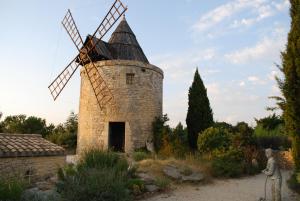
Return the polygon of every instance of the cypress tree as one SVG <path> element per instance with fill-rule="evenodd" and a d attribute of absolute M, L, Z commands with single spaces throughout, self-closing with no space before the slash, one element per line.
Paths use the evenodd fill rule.
<path fill-rule="evenodd" d="M 282 92 L 285 99 L 285 103 L 283 109 L 283 115 L 285 123 L 285 129 L 288 135 L 292 136 L 292 148 L 293 156 L 295 163 L 295 167 L 296 171 L 300 171 L 300 0 L 290 0 L 291 5 L 290 9 L 291 23 L 291 27 L 290 31 L 288 35 L 288 42 L 285 50 L 282 54 L 282 69 L 284 76 L 284 78 L 280 87 Z"/>
<path fill-rule="evenodd" d="M 213 115 L 212 110 L 210 106 L 209 100 L 207 95 L 207 91 L 200 76 L 198 72 L 198 69 L 196 69 L 193 82 L 191 87 L 189 88 L 188 103 L 188 110 L 186 120 L 187 127 L 188 133 L 188 137 L 189 145 L 191 149 L 197 149 L 197 142 L 198 134 L 200 133 L 209 127 L 213 125 Z"/>

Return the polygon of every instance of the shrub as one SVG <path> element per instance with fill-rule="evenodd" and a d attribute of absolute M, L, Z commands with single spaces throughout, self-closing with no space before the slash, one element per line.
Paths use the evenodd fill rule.
<path fill-rule="evenodd" d="M 23 179 L 19 178 L 0 178 L 0 200 L 11 201 L 19 201 L 23 192 L 24 191 L 26 187 L 26 183 Z"/>
<path fill-rule="evenodd" d="M 53 191 L 44 191 L 46 192 L 35 190 L 33 190 L 29 189 L 31 190 L 26 190 L 22 195 L 21 201 L 61 201 L 61 197 L 60 196 L 57 192 Z"/>
<path fill-rule="evenodd" d="M 289 179 L 288 178 L 287 183 L 288 187 L 299 194 L 300 194 L 300 184 L 299 179 L 300 181 L 299 176 L 300 176 L 299 173 L 293 173 Z"/>
<path fill-rule="evenodd" d="M 133 178 L 135 179 L 129 179 L 128 183 L 127 184 L 128 189 L 135 195 L 138 195 L 145 191 L 145 188 L 144 181 L 138 178 Z"/>
<path fill-rule="evenodd" d="M 243 173 L 244 166 L 243 157 L 243 153 L 239 150 L 238 150 L 233 149 L 228 151 L 222 155 L 215 157 L 212 162 L 212 173 L 214 176 L 221 177 L 238 177 L 242 175 Z"/>
<path fill-rule="evenodd" d="M 266 149 L 267 148 L 271 148 L 277 150 L 282 150 L 282 149 L 286 150 L 290 148 L 291 146 L 291 140 L 286 136 L 259 136 L 261 137 L 256 137 L 255 140 L 258 147 Z"/>
<path fill-rule="evenodd" d="M 128 168 L 128 164 L 126 160 L 127 159 L 122 158 L 117 154 L 113 152 L 109 151 L 104 151 L 95 149 L 91 149 L 83 153 L 82 159 L 79 161 L 78 165 L 78 169 L 82 168 L 85 169 L 93 168 L 97 169 L 101 169 L 105 168 L 107 169 L 111 169 L 117 172 L 126 172 Z"/>
<path fill-rule="evenodd" d="M 234 126 L 233 131 L 234 135 L 232 137 L 232 145 L 239 148 L 240 147 L 251 145 L 252 145 L 256 144 L 254 142 L 253 132 L 254 132 L 253 128 L 249 127 L 249 126 L 247 123 L 243 122 L 238 122 L 236 126 Z"/>
<path fill-rule="evenodd" d="M 226 130 L 228 129 L 219 128 L 215 128 L 211 127 L 207 129 L 198 137 L 198 149 L 200 152 L 201 153 L 208 153 L 210 154 L 216 151 L 227 149 L 229 148 L 230 144 L 230 133 Z"/>
<path fill-rule="evenodd" d="M 168 114 L 166 114 L 161 117 L 156 117 L 152 124 L 153 138 L 154 147 L 156 152 L 157 152 L 162 148 L 163 144 L 163 140 L 164 136 L 165 136 L 171 133 L 169 126 L 165 125 L 166 123 L 169 119 L 167 115 Z"/>
<path fill-rule="evenodd" d="M 136 161 L 140 161 L 145 159 L 150 158 L 150 157 L 149 153 L 144 152 L 140 151 L 136 151 L 138 152 L 134 152 L 133 155 L 133 159 Z"/>
<path fill-rule="evenodd" d="M 59 192 L 61 192 L 62 197 L 66 200 L 87 201 L 85 200 L 102 201 L 108 201 L 106 200 L 115 201 L 129 201 L 131 198 L 127 187 L 128 179 L 128 171 L 127 173 L 128 166 L 127 161 L 115 153 L 102 151 L 93 149 L 84 153 L 77 166 L 68 166 L 62 170 L 59 171 L 59 178 L 61 179 L 57 186 Z"/>
<path fill-rule="evenodd" d="M 157 179 L 156 177 L 154 184 L 155 182 L 155 185 L 159 187 L 159 189 L 163 190 L 167 189 L 170 185 L 171 181 L 168 179 L 164 177 L 158 177 Z"/>

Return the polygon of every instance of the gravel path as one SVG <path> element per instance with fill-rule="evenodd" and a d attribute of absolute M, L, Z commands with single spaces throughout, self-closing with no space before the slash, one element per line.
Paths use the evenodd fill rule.
<path fill-rule="evenodd" d="M 256 176 L 239 179 L 217 180 L 210 184 L 205 185 L 201 184 L 192 186 L 188 185 L 180 186 L 176 186 L 176 189 L 170 193 L 157 195 L 148 199 L 143 200 L 146 201 L 257 201 L 259 197 L 263 196 L 263 188 L 265 180 L 265 176 L 262 174 Z M 290 177 L 288 172 L 282 172 L 283 177 L 282 196 L 282 201 L 300 201 L 295 194 L 288 189 L 286 183 L 286 179 Z M 270 200 L 270 195 L 267 195 L 268 200 Z"/>

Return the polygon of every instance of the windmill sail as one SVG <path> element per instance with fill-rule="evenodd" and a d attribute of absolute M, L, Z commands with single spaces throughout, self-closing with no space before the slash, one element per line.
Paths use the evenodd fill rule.
<path fill-rule="evenodd" d="M 62 22 L 62 24 L 70 37 L 78 50 L 79 52 L 83 45 L 83 41 L 81 36 L 76 25 L 71 13 L 69 9 L 68 9 L 67 13 L 63 19 Z"/>
<path fill-rule="evenodd" d="M 78 66 L 81 64 L 76 62 L 77 58 L 76 56 L 64 69 L 55 79 L 48 87 L 52 96 L 55 101 L 56 99 L 62 91 L 72 76 L 78 68 Z"/>
<path fill-rule="evenodd" d="M 50 85 L 49 88 L 54 100 L 57 98 L 68 82 L 77 69 L 79 65 L 84 65 L 85 70 L 87 75 L 89 79 L 94 92 L 98 103 L 101 109 L 110 102 L 114 106 L 113 95 L 99 71 L 93 62 L 90 57 L 90 53 L 93 51 L 100 40 L 111 28 L 125 12 L 127 9 L 120 0 L 115 0 L 109 11 L 104 18 L 98 27 L 89 41 L 85 45 L 83 42 L 73 18 L 69 9 L 67 13 L 62 22 L 63 25 L 79 52 L 79 53 L 71 62 L 56 78 Z M 99 39 L 96 43 L 92 42 L 95 37 Z M 84 64 L 89 64 L 92 65 L 88 67 Z"/>

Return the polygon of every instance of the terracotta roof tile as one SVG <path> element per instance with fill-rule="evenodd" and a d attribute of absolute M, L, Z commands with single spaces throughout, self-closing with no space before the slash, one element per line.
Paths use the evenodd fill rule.
<path fill-rule="evenodd" d="M 0 133 L 0 158 L 4 157 L 37 156 L 48 156 L 63 155 L 65 154 L 65 150 L 61 147 L 45 139 L 40 135 L 34 134 L 6 134 Z"/>

